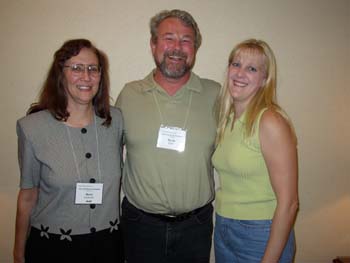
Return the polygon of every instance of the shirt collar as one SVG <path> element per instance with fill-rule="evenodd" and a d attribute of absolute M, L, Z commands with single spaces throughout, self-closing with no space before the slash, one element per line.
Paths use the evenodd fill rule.
<path fill-rule="evenodd" d="M 247 110 L 246 109 L 236 121 L 242 124 L 244 124 L 246 122 L 246 118 L 245 120 Z M 229 116 L 230 122 L 232 122 L 234 118 L 234 112 L 232 112 Z"/>
<path fill-rule="evenodd" d="M 199 78 L 195 73 L 191 72 L 191 74 L 190 78 L 187 82 L 181 89 L 185 88 L 186 89 L 200 93 L 201 92 L 203 88 Z M 154 89 L 161 89 L 163 90 L 159 85 L 154 79 L 154 71 L 156 70 L 154 70 L 144 78 L 144 80 L 146 85 L 142 89 L 146 92 L 148 92 Z"/>

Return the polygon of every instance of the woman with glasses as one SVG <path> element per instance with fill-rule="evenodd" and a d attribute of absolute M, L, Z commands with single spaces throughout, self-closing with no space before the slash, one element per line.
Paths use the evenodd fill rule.
<path fill-rule="evenodd" d="M 27 116 L 17 121 L 18 149 L 20 172 L 20 189 L 18 197 L 14 254 L 14 263 L 66 262 L 123 262 L 120 232 L 118 228 L 119 218 L 119 191 L 121 172 L 121 140 L 123 125 L 121 114 L 119 110 L 109 105 L 109 82 L 107 57 L 86 39 L 76 39 L 65 42 L 61 48 L 56 51 L 54 59 L 40 94 L 39 101 L 30 106 Z"/>
<path fill-rule="evenodd" d="M 240 43 L 233 48 L 228 60 L 227 79 L 220 92 L 216 105 L 216 111 L 218 126 L 217 132 L 216 149 L 212 158 L 213 164 L 219 174 L 220 184 L 216 198 L 216 221 L 214 237 L 216 263 L 251 262 L 267 263 L 278 262 L 288 263 L 293 261 L 294 251 L 294 240 L 293 225 L 298 206 L 297 173 L 297 153 L 295 136 L 290 123 L 284 112 L 276 102 L 275 96 L 276 88 L 276 64 L 274 54 L 267 43 L 260 40 L 251 39 Z"/>

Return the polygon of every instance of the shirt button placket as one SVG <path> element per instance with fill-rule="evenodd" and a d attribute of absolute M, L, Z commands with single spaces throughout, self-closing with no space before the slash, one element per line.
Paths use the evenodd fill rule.
<path fill-rule="evenodd" d="M 89 159 L 93 156 L 92 155 L 90 152 L 87 152 L 85 155 L 86 158 Z M 82 134 L 86 134 L 87 133 L 87 129 L 86 128 L 82 128 L 81 131 Z M 95 233 L 96 232 L 96 228 L 95 227 L 91 227 L 90 230 L 91 233 Z M 89 183 L 94 183 L 96 182 L 95 178 L 90 178 Z M 90 204 L 90 209 L 95 209 L 96 205 L 97 204 Z"/>

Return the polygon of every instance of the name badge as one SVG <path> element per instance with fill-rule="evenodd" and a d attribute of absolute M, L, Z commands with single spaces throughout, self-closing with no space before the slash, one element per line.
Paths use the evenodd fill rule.
<path fill-rule="evenodd" d="M 158 137 L 157 142 L 157 148 L 161 148 L 170 150 L 174 150 L 179 152 L 183 152 L 185 150 L 186 136 L 186 130 L 176 127 L 172 127 L 161 125 L 159 129 Z"/>
<path fill-rule="evenodd" d="M 76 189 L 75 204 L 102 204 L 103 183 L 77 183 L 76 185 Z"/>

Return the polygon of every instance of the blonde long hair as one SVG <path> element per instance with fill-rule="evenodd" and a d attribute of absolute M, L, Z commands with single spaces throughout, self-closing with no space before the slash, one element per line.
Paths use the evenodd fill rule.
<path fill-rule="evenodd" d="M 250 137 L 254 132 L 254 125 L 261 110 L 266 108 L 275 110 L 279 112 L 283 112 L 282 110 L 276 101 L 276 73 L 277 69 L 275 56 L 272 50 L 267 43 L 261 40 L 252 39 L 248 39 L 236 45 L 231 52 L 228 61 L 228 67 L 230 66 L 234 58 L 242 52 L 248 52 L 254 54 L 261 55 L 265 64 L 266 80 L 264 85 L 260 88 L 250 102 L 246 110 L 245 121 L 245 136 Z M 226 77 L 225 82 L 220 91 L 217 97 L 214 110 L 217 123 L 217 129 L 216 144 L 219 144 L 223 140 L 225 128 L 228 124 L 230 114 L 234 112 L 233 102 L 229 90 L 228 78 Z"/>

